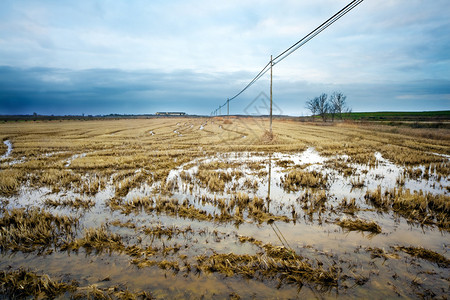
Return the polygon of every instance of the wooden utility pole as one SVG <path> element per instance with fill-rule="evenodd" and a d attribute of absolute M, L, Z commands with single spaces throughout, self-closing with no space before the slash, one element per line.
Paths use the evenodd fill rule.
<path fill-rule="evenodd" d="M 273 63 L 272 56 L 271 54 L 270 67 L 271 72 L 270 75 L 270 132 L 272 135 L 272 71 Z"/>
<path fill-rule="evenodd" d="M 229 99 L 227 99 L 227 114 L 229 117 Z"/>

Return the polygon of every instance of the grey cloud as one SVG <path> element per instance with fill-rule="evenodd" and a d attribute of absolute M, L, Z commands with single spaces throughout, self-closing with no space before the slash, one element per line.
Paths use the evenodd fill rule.
<path fill-rule="evenodd" d="M 32 68 L 28 69 L 8 67 L 0 67 L 0 114 L 30 114 L 34 112 L 45 114 L 66 114 L 153 113 L 159 110 L 181 110 L 191 114 L 208 114 L 240 90 L 253 75 L 247 72 L 225 73 L 202 73 L 185 70 L 179 70 L 172 72 L 162 72 L 154 70 L 144 71 L 126 71 L 115 69 L 100 69 L 78 70 L 43 68 Z M 348 101 L 355 111 L 380 110 L 415 110 L 448 109 L 450 86 L 450 80 L 421 80 L 406 82 L 347 84 L 312 83 L 305 81 L 287 81 L 279 80 L 274 82 L 274 100 L 285 114 L 296 115 L 308 114 L 303 105 L 305 101 L 323 92 L 329 93 L 338 90 L 348 95 Z M 247 105 L 261 92 L 269 93 L 269 82 L 264 77 L 248 90 L 231 103 L 232 113 L 243 113 Z"/>

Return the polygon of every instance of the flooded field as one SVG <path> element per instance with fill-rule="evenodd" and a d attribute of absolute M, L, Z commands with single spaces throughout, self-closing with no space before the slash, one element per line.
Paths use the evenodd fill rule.
<path fill-rule="evenodd" d="M 32 296 L 90 298 L 224 299 L 349 298 L 448 298 L 450 283 L 450 131 L 443 129 L 417 129 L 344 123 L 328 125 L 304 123 L 290 120 L 275 120 L 273 137 L 265 131 L 267 120 L 252 118 L 157 118 L 159 119 L 6 123 L 0 125 L 0 203 L 0 292 L 3 298 Z"/>

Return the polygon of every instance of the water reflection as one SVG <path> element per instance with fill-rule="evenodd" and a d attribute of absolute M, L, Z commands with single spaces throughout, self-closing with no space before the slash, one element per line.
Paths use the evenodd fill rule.
<path fill-rule="evenodd" d="M 284 247 L 293 251 L 285 237 L 277 225 L 275 221 L 271 220 L 270 219 L 267 223 L 269 224 L 279 240 Z M 272 163 L 272 153 L 269 153 L 268 170 L 268 188 L 266 200 L 267 200 L 267 211 L 268 213 L 270 209 L 271 195 L 271 183 Z"/>
<path fill-rule="evenodd" d="M 271 171 L 272 167 L 271 165 L 272 153 L 269 153 L 269 157 L 268 170 L 269 168 L 268 175 L 268 190 L 266 199 L 267 201 L 267 212 L 271 211 L 270 210 L 270 205 L 271 197 L 270 199 L 271 187 Z"/>

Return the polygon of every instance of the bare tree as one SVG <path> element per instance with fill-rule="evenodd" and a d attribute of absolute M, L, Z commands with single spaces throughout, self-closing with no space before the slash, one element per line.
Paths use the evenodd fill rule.
<path fill-rule="evenodd" d="M 342 118 L 342 113 L 346 112 L 351 111 L 351 109 L 347 107 L 346 101 L 346 97 L 343 93 L 339 92 L 334 92 L 331 96 L 330 98 L 330 102 L 332 117 L 334 120 L 334 114 L 338 115 L 341 120 Z"/>
<path fill-rule="evenodd" d="M 317 111 L 320 116 L 321 116 L 323 121 L 325 122 L 328 114 L 330 110 L 330 106 L 328 102 L 328 98 L 327 94 L 324 93 L 317 97 L 317 106 L 318 104 Z"/>
<path fill-rule="evenodd" d="M 314 117 L 316 114 L 318 110 L 318 97 L 314 97 L 316 98 L 311 99 L 306 102 L 306 108 L 311 111 L 312 116 Z"/>

